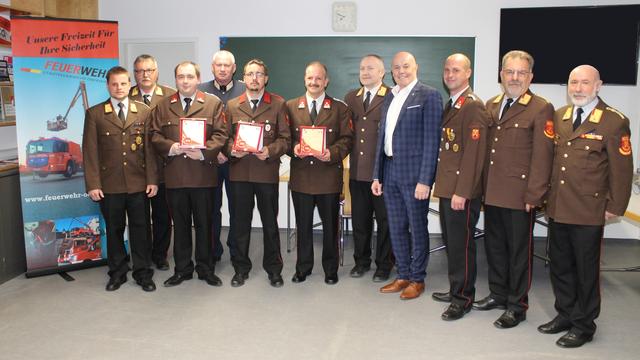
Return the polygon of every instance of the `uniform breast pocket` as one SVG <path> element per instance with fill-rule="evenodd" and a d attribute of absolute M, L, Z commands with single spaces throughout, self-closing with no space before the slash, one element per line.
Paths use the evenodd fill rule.
<path fill-rule="evenodd" d="M 162 125 L 162 134 L 168 139 L 170 139 L 174 141 L 179 141 L 179 136 L 180 136 L 178 123 L 170 122 Z"/>
<path fill-rule="evenodd" d="M 105 150 L 118 150 L 120 143 L 118 139 L 120 138 L 118 132 L 104 131 L 99 133 L 98 142 L 98 148 Z"/>
<path fill-rule="evenodd" d="M 531 123 L 527 121 L 523 121 L 521 122 L 511 123 L 505 127 L 505 132 L 506 140 L 510 146 L 517 147 L 530 147 L 532 144 L 532 140 L 533 140 Z"/>
<path fill-rule="evenodd" d="M 603 141 L 597 140 L 582 140 L 575 144 L 574 148 L 577 158 L 578 163 L 581 168 L 593 168 L 598 167 L 601 161 L 602 157 L 603 145 Z"/>

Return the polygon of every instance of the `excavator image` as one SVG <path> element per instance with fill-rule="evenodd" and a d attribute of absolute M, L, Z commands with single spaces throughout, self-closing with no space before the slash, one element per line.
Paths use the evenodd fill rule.
<path fill-rule="evenodd" d="M 79 98 L 82 97 L 83 105 L 85 111 L 89 108 L 88 95 L 87 97 L 86 85 L 84 81 L 80 81 L 79 87 L 74 96 L 64 116 L 58 114 L 54 120 L 47 120 L 47 130 L 52 131 L 59 131 L 67 129 L 67 117 L 70 111 L 74 106 Z"/>

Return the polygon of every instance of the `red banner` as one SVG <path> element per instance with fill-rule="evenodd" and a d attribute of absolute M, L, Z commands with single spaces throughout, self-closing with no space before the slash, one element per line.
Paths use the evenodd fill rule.
<path fill-rule="evenodd" d="M 109 22 L 81 21 L 71 22 L 67 20 L 25 18 L 15 18 L 11 20 L 12 36 L 12 50 L 14 56 L 31 57 L 76 58 L 119 58 L 118 48 L 119 44 L 118 38 L 117 22 Z M 41 26 L 34 26 L 34 19 L 44 22 Z"/>

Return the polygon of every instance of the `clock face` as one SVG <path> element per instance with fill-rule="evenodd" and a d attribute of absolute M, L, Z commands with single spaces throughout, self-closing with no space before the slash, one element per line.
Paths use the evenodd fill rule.
<path fill-rule="evenodd" d="M 344 32 L 348 32 L 355 31 L 357 27 L 357 8 L 356 3 L 352 2 L 334 2 L 332 8 L 332 27 L 334 31 Z"/>

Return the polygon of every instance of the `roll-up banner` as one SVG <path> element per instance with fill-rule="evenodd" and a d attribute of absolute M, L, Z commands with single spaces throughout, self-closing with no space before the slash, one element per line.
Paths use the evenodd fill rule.
<path fill-rule="evenodd" d="M 109 69 L 119 63 L 117 22 L 21 17 L 13 17 L 11 21 L 17 137 L 24 232 L 28 277 L 106 264 L 106 237 L 104 222 L 97 204 L 90 200 L 85 191 L 81 146 L 85 109 L 108 98 L 106 75 Z"/>

